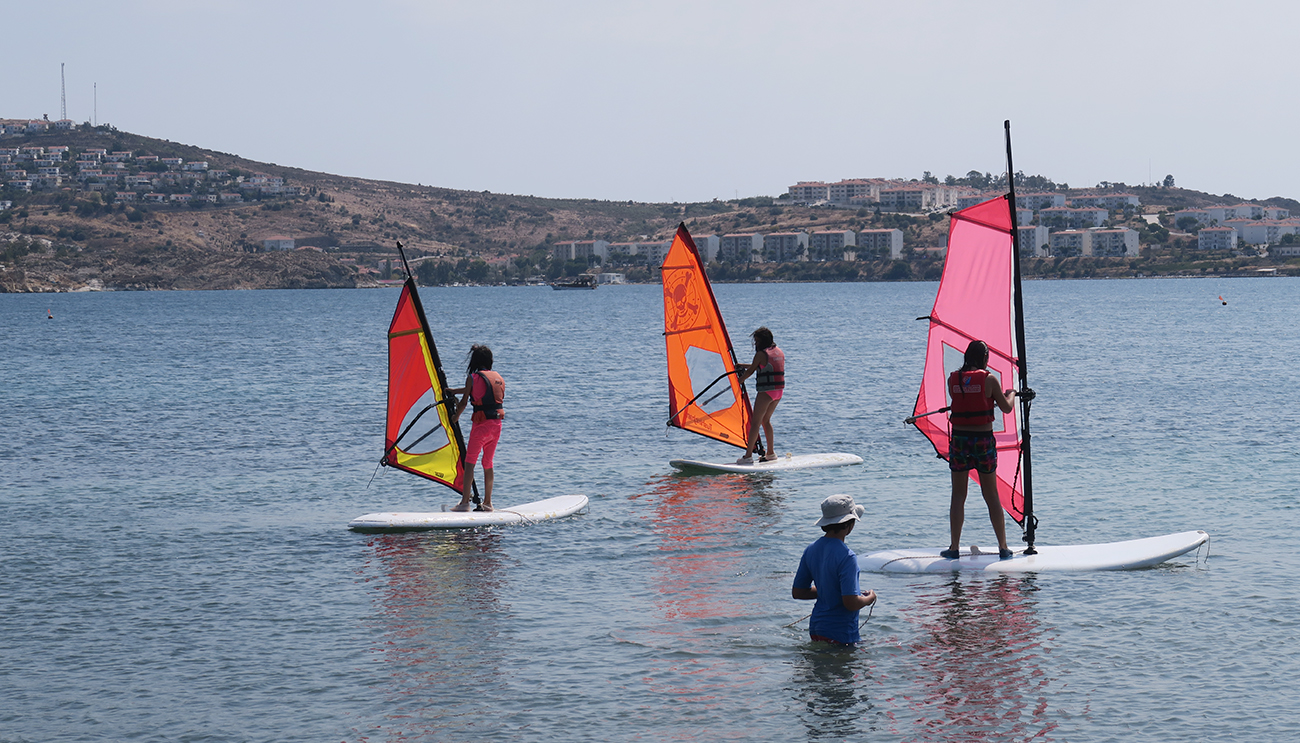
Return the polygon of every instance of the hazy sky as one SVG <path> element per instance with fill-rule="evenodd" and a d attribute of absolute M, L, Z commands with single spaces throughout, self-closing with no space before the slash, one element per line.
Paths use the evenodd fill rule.
<path fill-rule="evenodd" d="M 1139 184 L 1173 174 L 1179 186 L 1249 198 L 1300 197 L 1295 139 L 1300 5 L 1288 2 L 920 2 L 717 0 L 626 2 L 615 0 L 377 0 L 346 2 L 127 0 L 117 2 L 0 0 L 6 64 L 0 79 L 0 118 L 60 117 L 60 63 L 65 63 L 68 117 L 265 161 L 345 175 L 502 193 L 644 201 L 689 201 L 779 194 L 796 181 L 1004 171 L 1003 119 L 1012 120 L 1016 169 L 1082 187 L 1105 180 Z"/>

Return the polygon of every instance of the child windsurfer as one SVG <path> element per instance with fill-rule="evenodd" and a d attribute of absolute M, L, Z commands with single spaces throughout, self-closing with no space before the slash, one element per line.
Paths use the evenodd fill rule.
<path fill-rule="evenodd" d="M 473 473 L 480 454 L 482 454 L 484 473 L 484 485 L 483 504 L 476 510 L 492 512 L 492 497 L 494 477 L 494 455 L 499 440 L 504 413 L 503 406 L 505 384 L 501 376 L 492 370 L 493 356 L 489 346 L 474 344 L 467 357 L 467 375 L 465 387 L 446 390 L 451 395 L 462 395 L 453 415 L 458 419 L 468 403 L 473 406 L 471 433 L 466 448 L 461 487 L 461 500 L 451 511 L 470 511 Z"/>
<path fill-rule="evenodd" d="M 1016 392 L 1010 389 L 1003 391 L 998 378 L 987 370 L 989 348 L 982 340 L 971 341 L 965 352 L 963 366 L 949 375 L 948 384 L 952 402 L 950 417 L 951 432 L 949 462 L 952 488 L 950 506 L 950 546 L 939 553 L 942 558 L 955 559 L 960 558 L 959 543 L 964 521 L 964 508 L 969 484 L 968 471 L 977 470 L 981 490 L 998 543 L 1000 559 L 1007 559 L 1013 555 L 1006 542 L 1005 519 L 997 490 L 997 453 L 993 427 L 995 404 L 1004 414 L 1011 413 Z"/>
<path fill-rule="evenodd" d="M 766 436 L 766 450 L 759 461 L 771 461 L 777 457 L 773 439 L 773 429 L 770 421 L 773 412 L 783 394 L 785 383 L 784 377 L 785 359 L 783 351 L 774 344 L 772 331 L 765 327 L 760 327 L 751 334 L 756 352 L 751 363 L 743 367 L 738 379 L 742 382 L 757 371 L 755 403 L 750 420 L 745 454 L 737 460 L 737 464 L 752 464 L 752 456 L 759 448 L 758 433 L 761 426 Z"/>

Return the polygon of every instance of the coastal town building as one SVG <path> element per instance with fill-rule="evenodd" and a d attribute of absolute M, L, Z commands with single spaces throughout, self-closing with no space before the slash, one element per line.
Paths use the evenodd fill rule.
<path fill-rule="evenodd" d="M 882 255 L 887 250 L 887 255 L 892 259 L 897 259 L 901 257 L 904 245 L 904 236 L 902 231 L 898 229 L 870 229 L 857 232 L 856 243 L 859 254 L 872 255 Z"/>
<path fill-rule="evenodd" d="M 1101 227 L 1109 217 L 1108 209 L 1094 207 L 1086 208 L 1056 207 L 1048 207 L 1037 211 L 1037 217 L 1039 224 L 1058 229 L 1071 229 L 1095 227 Z"/>
<path fill-rule="evenodd" d="M 563 261 L 577 260 L 590 262 L 594 257 L 604 261 L 608 259 L 608 250 L 610 243 L 604 240 L 584 240 L 555 243 L 552 251 L 553 257 Z"/>
<path fill-rule="evenodd" d="M 1231 227 L 1204 227 L 1198 233 L 1198 248 L 1202 250 L 1232 250 L 1236 248 L 1238 239 L 1237 231 Z"/>
<path fill-rule="evenodd" d="M 1058 208 L 1066 206 L 1066 198 L 1063 193 L 1051 192 L 1036 192 L 1032 193 L 1016 194 L 1016 200 L 1017 208 L 1026 208 L 1036 211 L 1048 208 Z"/>
<path fill-rule="evenodd" d="M 734 233 L 721 236 L 719 251 L 719 260 L 730 262 L 746 263 L 751 262 L 762 262 L 763 248 L 763 235 L 755 233 Z"/>
<path fill-rule="evenodd" d="M 1137 257 L 1139 253 L 1139 245 L 1137 231 L 1128 228 L 1109 229 L 1065 230 L 1049 233 L 1048 254 L 1055 257 Z"/>
<path fill-rule="evenodd" d="M 1140 200 L 1137 195 L 1129 193 L 1097 193 L 1068 197 L 1066 205 L 1077 208 L 1086 207 L 1100 207 L 1108 210 L 1121 209 L 1128 207 L 1140 207 Z"/>
<path fill-rule="evenodd" d="M 285 236 L 271 236 L 262 240 L 264 250 L 272 251 L 293 250 L 295 247 L 295 239 Z"/>
<path fill-rule="evenodd" d="M 1017 240 L 1021 256 L 1042 257 L 1047 255 L 1050 235 L 1048 227 L 1040 225 L 1022 225 L 1017 227 Z"/>
<path fill-rule="evenodd" d="M 846 248 L 856 246 L 856 233 L 851 230 L 825 230 L 814 232 L 809 235 L 808 246 L 809 259 L 817 261 L 832 260 L 842 260 L 841 256 Z"/>
<path fill-rule="evenodd" d="M 778 262 L 786 262 L 804 260 L 808 259 L 809 236 L 807 232 L 787 232 L 766 234 L 763 239 L 763 250 L 765 259 Z"/>
<path fill-rule="evenodd" d="M 693 235 L 692 238 L 702 259 L 706 265 L 717 260 L 720 247 L 720 237 L 711 233 L 706 235 Z M 661 256 L 656 265 L 662 264 L 663 256 Z M 668 241 L 664 246 L 670 246 L 672 241 Z M 664 255 L 666 255 L 667 247 L 664 247 Z"/>

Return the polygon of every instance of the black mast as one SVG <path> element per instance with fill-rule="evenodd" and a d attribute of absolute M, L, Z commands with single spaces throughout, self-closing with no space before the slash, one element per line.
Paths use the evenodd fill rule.
<path fill-rule="evenodd" d="M 1024 540 L 1027 544 L 1024 554 L 1037 554 L 1034 548 L 1036 521 L 1033 512 L 1029 415 L 1032 397 L 1027 380 L 1027 360 L 1022 293 L 1021 255 L 1014 183 L 1015 172 L 1012 161 L 1012 150 L 1009 120 L 1004 120 L 1006 141 L 1008 193 L 1011 223 L 1013 258 L 1013 299 L 1016 341 L 1018 353 L 1019 395 L 1017 399 L 1021 409 L 1021 441 L 1024 525 Z"/>

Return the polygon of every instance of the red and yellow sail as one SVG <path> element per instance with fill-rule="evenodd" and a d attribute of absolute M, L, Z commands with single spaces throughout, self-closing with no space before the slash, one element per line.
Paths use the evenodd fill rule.
<path fill-rule="evenodd" d="M 669 394 L 669 425 L 674 426 L 742 448 L 746 447 L 751 406 L 744 387 L 737 379 L 735 354 L 695 244 L 683 223 L 679 228 L 662 266 Z"/>
<path fill-rule="evenodd" d="M 949 420 L 943 413 L 933 414 L 951 404 L 947 382 L 948 374 L 962 366 L 965 348 L 974 340 L 983 340 L 990 349 L 988 369 L 1000 378 L 1003 389 L 1015 388 L 1019 352 L 1016 346 L 1013 303 L 1015 256 L 1014 224 L 1008 199 L 999 197 L 956 212 L 952 214 L 945 265 L 931 316 L 923 378 L 914 411 L 915 425 L 930 441 L 941 458 L 949 459 Z M 1001 505 L 1019 524 L 1024 522 L 1020 408 L 1005 415 L 995 408 L 994 432 L 998 451 L 997 480 Z M 977 473 L 971 469 L 971 477 L 977 481 Z"/>
<path fill-rule="evenodd" d="M 458 424 L 452 417 L 452 400 L 446 393 L 447 386 L 435 343 L 431 335 L 413 278 L 408 278 L 403 287 L 388 333 L 389 355 L 389 374 L 384 464 L 416 474 L 443 484 L 460 493 L 465 446 Z"/>

